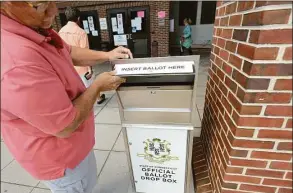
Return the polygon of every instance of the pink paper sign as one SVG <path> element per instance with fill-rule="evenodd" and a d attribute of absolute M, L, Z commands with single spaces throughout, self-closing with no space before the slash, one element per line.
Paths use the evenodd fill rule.
<path fill-rule="evenodd" d="M 158 18 L 162 19 L 165 18 L 166 14 L 166 12 L 164 11 L 159 11 L 158 14 Z"/>
<path fill-rule="evenodd" d="M 144 11 L 138 11 L 137 13 L 137 17 L 139 17 L 144 18 L 145 14 L 144 15 Z"/>

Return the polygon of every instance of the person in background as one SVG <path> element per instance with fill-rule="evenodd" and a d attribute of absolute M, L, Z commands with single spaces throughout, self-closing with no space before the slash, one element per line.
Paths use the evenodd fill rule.
<path fill-rule="evenodd" d="M 62 39 L 68 44 L 72 46 L 74 46 L 82 48 L 89 48 L 89 45 L 87 33 L 80 27 L 81 25 L 80 17 L 81 15 L 80 11 L 77 8 L 67 7 L 65 11 L 65 15 L 68 21 L 68 23 L 60 29 L 59 34 Z M 93 72 L 92 67 L 88 66 L 75 66 L 75 68 L 77 72 L 81 78 L 86 87 L 90 86 L 93 80 Z M 105 95 L 103 94 L 97 98 L 97 102 L 98 104 L 102 104 L 105 100 Z"/>
<path fill-rule="evenodd" d="M 93 107 L 100 92 L 117 89 L 125 80 L 115 75 L 115 72 L 105 72 L 96 77 L 92 84 L 87 89 L 76 72 L 73 66 L 93 65 L 111 60 L 132 58 L 132 53 L 126 48 L 120 47 L 108 52 L 95 51 L 83 48 L 68 45 L 51 27 L 57 12 L 56 2 L 52 1 L 1 1 L 1 133 L 3 141 L 17 162 L 29 173 L 35 178 L 42 181 L 53 193 L 92 193 L 97 181 L 97 167 L 93 149 L 95 142 L 95 129 Z"/>
<path fill-rule="evenodd" d="M 181 44 L 180 47 L 181 45 L 180 55 L 183 55 L 186 49 L 188 51 L 189 55 L 192 55 L 192 50 L 191 46 L 193 41 L 192 40 L 192 30 L 190 25 L 192 22 L 190 18 L 185 18 L 183 22 L 184 22 L 185 27 L 183 31 L 183 35 L 181 37 L 181 41 L 180 39 Z"/>

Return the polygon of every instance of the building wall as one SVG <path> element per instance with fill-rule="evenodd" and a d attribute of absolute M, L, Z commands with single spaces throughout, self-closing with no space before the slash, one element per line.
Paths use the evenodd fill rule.
<path fill-rule="evenodd" d="M 255 1 L 237 2 L 219 1 L 217 5 L 215 27 L 213 33 L 213 46 L 210 60 L 211 64 L 206 93 L 201 137 L 209 169 L 208 169 L 213 188 L 215 193 L 287 193 L 292 192 L 292 2 Z"/>
<path fill-rule="evenodd" d="M 94 2 L 86 2 L 80 1 L 78 2 L 70 2 L 58 3 L 59 10 L 62 12 L 64 9 L 64 7 L 69 5 L 77 7 L 82 11 L 93 10 L 97 10 L 99 18 L 106 18 L 107 14 L 107 9 L 128 7 L 149 6 L 150 10 L 150 22 L 151 42 L 156 41 L 159 43 L 158 50 L 158 55 L 162 57 L 163 56 L 169 56 L 169 15 L 170 1 L 133 1 L 129 2 L 125 1 L 124 2 L 120 1 L 104 2 L 100 1 Z M 166 11 L 165 26 L 158 26 L 158 20 L 157 13 L 160 11 Z M 101 41 L 109 41 L 109 34 L 108 30 L 101 30 Z M 54 26 L 58 31 L 61 27 L 61 23 L 59 17 L 57 16 Z"/>

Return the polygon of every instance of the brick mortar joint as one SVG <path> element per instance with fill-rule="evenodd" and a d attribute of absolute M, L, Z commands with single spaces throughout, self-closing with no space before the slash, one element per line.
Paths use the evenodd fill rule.
<path fill-rule="evenodd" d="M 234 92 L 229 88 L 228 88 L 231 94 L 236 98 L 238 103 L 242 106 L 246 105 L 247 106 L 252 106 L 259 105 L 257 106 L 268 105 L 276 105 L 287 106 L 291 104 L 289 103 L 284 103 L 280 104 L 276 103 L 248 103 L 242 102 Z M 256 90 L 246 89 L 241 86 L 238 82 L 231 77 L 229 75 L 229 78 L 232 78 L 233 82 L 239 87 L 247 93 L 267 92 L 270 93 L 285 93 L 292 94 L 292 91 L 284 91 L 284 92 L 273 90 L 275 91 L 271 92 L 267 90 Z M 224 79 L 224 83 L 217 74 L 212 70 L 215 75 L 219 80 L 222 84 L 227 85 L 225 84 L 226 76 Z M 224 73 L 221 68 L 217 68 L 223 73 L 227 76 L 228 75 Z M 218 85 L 216 84 L 214 85 L 216 85 L 218 89 L 220 89 Z M 273 118 L 277 118 L 278 117 L 272 116 Z M 288 80 L 292 79 L 293 78 L 289 78 Z M 216 65 L 213 61 L 212 63 Z M 235 108 L 232 110 L 236 110 Z M 232 103 L 231 106 L 233 106 Z M 253 78 L 255 78 L 254 76 Z M 253 116 L 252 114 L 251 116 Z M 259 116 L 258 114 L 257 116 Z M 267 117 L 269 117 L 268 115 Z"/>
<path fill-rule="evenodd" d="M 245 73 L 240 73 L 247 78 L 252 79 L 265 79 L 286 80 L 291 80 L 292 78 L 292 76 L 263 76 L 249 75 Z M 238 70 L 236 71 L 241 72 L 243 71 L 239 71 L 239 69 L 234 66 L 228 62 L 227 62 L 222 58 L 218 55 L 215 55 L 218 57 L 226 63 L 233 69 L 231 70 Z M 273 90 L 270 92 L 285 93 L 292 93 L 292 91 L 288 90 Z M 261 91 L 262 92 L 266 90 L 245 89 L 242 87 L 241 87 L 242 89 L 252 93 Z M 228 77 L 233 79 L 231 75 L 226 74 L 222 71 Z M 213 61 L 212 61 L 210 62 L 216 65 L 217 64 Z M 219 69 L 221 69 L 220 67 Z"/>
<path fill-rule="evenodd" d="M 237 128 L 241 128 L 242 127 L 238 125 L 234 120 L 229 113 L 228 114 L 225 107 L 224 111 L 226 115 L 227 114 L 231 119 L 231 120 L 233 123 Z M 275 130 L 273 129 L 278 130 L 281 128 L 273 128 L 271 127 L 267 128 L 263 128 L 261 127 L 258 129 L 258 127 L 255 127 L 254 126 L 255 130 Z M 262 139 L 258 139 L 258 141 L 268 141 L 271 139 L 266 138 Z M 233 105 L 229 104 L 231 105 L 233 110 L 237 113 L 239 117 L 242 117 L 242 116 L 239 116 L 238 112 L 237 111 L 233 106 Z M 232 132 L 233 137 L 236 138 L 242 139 L 246 139 L 248 138 L 236 137 Z M 283 129 L 281 130 L 287 131 L 291 131 L 291 129 L 289 128 L 287 129 Z M 287 141 L 289 140 L 280 139 L 277 141 Z M 270 140 L 272 141 L 276 141 L 276 139 L 272 139 Z M 243 116 L 244 117 L 252 117 L 248 115 L 247 116 Z M 224 106 L 222 102 L 221 101 L 220 99 L 220 103 Z M 251 140 L 254 138 L 249 137 L 248 139 L 251 139 Z M 228 125 L 225 119 L 224 122 Z M 245 128 L 247 128 L 247 126 L 242 126 Z M 222 115 L 220 112 L 221 116 L 223 116 L 225 115 Z M 283 125 L 285 121 L 285 120 L 283 117 L 284 120 Z M 268 118 L 268 116 L 264 117 L 267 118 Z M 258 115 L 257 119 L 259 117 Z M 280 118 L 279 116 L 278 119 Z"/>
<path fill-rule="evenodd" d="M 252 60 L 248 58 L 244 57 L 241 55 L 233 53 L 227 50 L 224 50 L 230 53 L 231 55 L 231 53 L 236 56 L 243 60 L 247 61 L 254 64 L 281 64 L 279 63 L 285 64 L 292 65 L 292 61 L 286 60 L 282 61 L 272 60 Z M 212 45 L 220 49 L 223 49 L 215 45 Z M 223 60 L 218 54 L 217 56 Z"/>
<path fill-rule="evenodd" d="M 219 38 L 224 40 L 227 41 L 236 42 L 234 43 L 242 44 L 257 48 L 287 48 L 292 47 L 292 43 L 285 43 L 287 44 L 282 43 L 276 44 L 270 43 L 264 44 L 266 43 L 261 44 L 251 43 L 246 41 L 242 41 L 234 39 L 233 38 L 233 37 L 230 39 L 225 38 L 221 36 L 217 36 L 215 35 L 212 37 L 215 37 L 219 39 Z M 249 29 L 249 34 L 251 30 L 252 29 Z M 214 27 L 217 29 L 218 29 L 218 27 Z M 247 36 L 247 40 L 249 40 L 248 38 Z M 231 29 L 234 30 L 236 29 Z M 254 30 L 257 31 L 259 30 Z"/>
<path fill-rule="evenodd" d="M 222 16 L 216 16 L 216 19 L 220 19 L 230 16 L 239 15 L 243 15 L 251 13 L 255 13 L 264 11 L 268 11 L 283 10 L 288 10 L 286 9 L 292 10 L 292 4 L 285 4 L 281 5 L 269 5 L 261 7 L 256 8 L 252 8 L 252 9 L 239 12 L 235 12 L 231 14 L 229 14 Z"/>

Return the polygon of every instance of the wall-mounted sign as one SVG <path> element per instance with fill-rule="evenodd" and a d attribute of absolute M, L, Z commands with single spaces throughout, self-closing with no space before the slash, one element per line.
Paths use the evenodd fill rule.
<path fill-rule="evenodd" d="M 141 17 L 136 17 L 136 18 L 131 20 L 131 26 L 134 31 L 135 29 L 135 32 L 138 31 L 142 30 L 142 21 Z"/>
<path fill-rule="evenodd" d="M 89 16 L 88 19 L 89 27 L 90 31 L 94 31 L 95 30 L 94 21 L 92 16 Z"/>
<path fill-rule="evenodd" d="M 138 11 L 137 13 L 137 17 L 139 17 L 144 18 L 145 16 L 145 12 L 143 11 Z"/>
<path fill-rule="evenodd" d="M 158 25 L 161 26 L 165 26 L 165 19 L 159 19 L 158 21 Z"/>
<path fill-rule="evenodd" d="M 83 20 L 83 25 L 84 29 L 88 29 L 89 28 L 88 25 L 88 21 L 87 20 Z"/>
<path fill-rule="evenodd" d="M 113 32 L 117 32 L 118 30 L 117 24 L 117 20 L 116 17 L 112 17 L 111 20 L 112 26 L 112 30 Z"/>
<path fill-rule="evenodd" d="M 115 65 L 115 68 L 117 75 L 133 75 L 154 74 L 158 74 L 179 73 L 192 73 L 193 71 L 193 66 L 194 62 L 190 61 L 183 61 L 181 62 L 168 62 L 148 63 L 138 63 L 140 64 L 135 63 L 131 64 Z"/>
<path fill-rule="evenodd" d="M 114 45 L 117 46 L 125 46 L 123 45 L 127 46 L 128 45 L 127 42 L 127 35 L 114 35 Z"/>
<path fill-rule="evenodd" d="M 174 19 L 171 19 L 170 22 L 170 32 L 174 32 Z"/>
<path fill-rule="evenodd" d="M 90 33 L 89 28 L 88 21 L 86 20 L 81 21 L 83 22 L 83 27 L 86 33 L 89 34 Z"/>
<path fill-rule="evenodd" d="M 107 30 L 107 22 L 106 18 L 101 18 L 99 19 L 100 21 L 100 29 L 103 30 Z"/>
<path fill-rule="evenodd" d="M 164 11 L 159 11 L 158 14 L 158 18 L 162 19 L 166 17 L 166 12 Z"/>
<path fill-rule="evenodd" d="M 187 134 L 187 130 L 176 130 L 160 129 L 155 126 L 152 128 L 126 128 L 128 138 L 130 155 L 136 190 L 136 192 L 144 192 L 151 193 L 149 192 L 162 193 L 184 193 L 185 184 L 186 156 Z"/>
<path fill-rule="evenodd" d="M 98 36 L 98 31 L 96 30 L 92 31 L 90 32 L 92 32 L 92 36 Z"/>
<path fill-rule="evenodd" d="M 122 14 L 117 14 L 117 21 L 118 31 L 117 29 L 118 34 L 124 34 L 123 19 L 123 18 Z"/>

